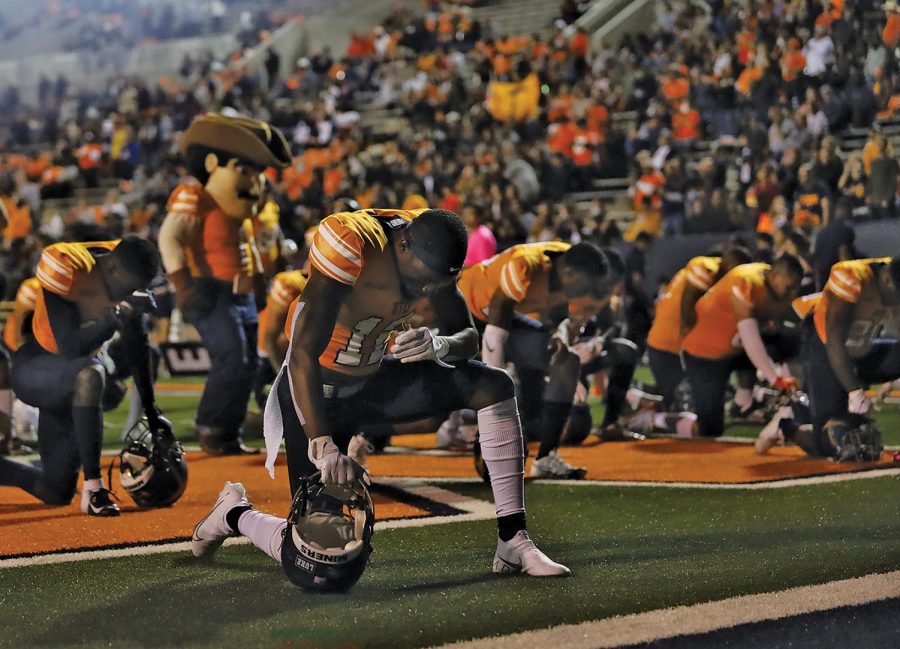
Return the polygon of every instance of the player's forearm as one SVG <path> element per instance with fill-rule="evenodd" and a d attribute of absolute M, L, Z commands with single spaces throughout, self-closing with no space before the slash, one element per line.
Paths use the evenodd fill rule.
<path fill-rule="evenodd" d="M 449 345 L 449 351 L 444 359 L 464 359 L 473 358 L 479 352 L 479 337 L 477 331 L 474 327 L 469 327 L 454 334 L 445 337 Z"/>
<path fill-rule="evenodd" d="M 331 431 L 327 423 L 321 366 L 318 358 L 303 348 L 292 350 L 288 369 L 293 399 L 303 416 L 305 433 L 309 439 L 331 435 Z"/>
<path fill-rule="evenodd" d="M 826 344 L 826 349 L 831 366 L 836 376 L 841 384 L 848 393 L 864 387 L 858 377 L 856 373 L 854 365 L 844 344 L 838 340 L 834 340 L 829 335 L 829 340 Z"/>
<path fill-rule="evenodd" d="M 275 371 L 278 372 L 284 363 L 286 355 L 282 347 L 278 344 L 279 336 L 277 332 L 274 336 L 267 333 L 264 340 L 264 347 L 268 357 L 268 360 Z"/>

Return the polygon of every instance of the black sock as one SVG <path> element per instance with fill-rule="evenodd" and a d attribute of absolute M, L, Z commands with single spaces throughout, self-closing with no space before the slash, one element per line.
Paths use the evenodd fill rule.
<path fill-rule="evenodd" d="M 229 510 L 226 514 L 226 521 L 229 526 L 235 533 L 240 534 L 238 526 L 238 522 L 242 514 L 253 509 L 253 507 L 249 505 L 239 505 Z"/>
<path fill-rule="evenodd" d="M 101 475 L 100 465 L 103 425 L 103 417 L 101 407 L 97 405 L 75 405 L 72 409 L 72 418 L 73 432 L 85 479 L 99 479 Z"/>
<path fill-rule="evenodd" d="M 543 405 L 540 434 L 540 446 L 536 458 L 542 458 L 558 447 L 560 439 L 572 407 L 571 402 L 554 402 L 546 401 Z"/>
<path fill-rule="evenodd" d="M 524 512 L 522 512 L 499 517 L 497 518 L 498 528 L 498 533 L 499 537 L 502 541 L 507 542 L 513 538 L 519 531 L 526 530 L 526 517 Z"/>

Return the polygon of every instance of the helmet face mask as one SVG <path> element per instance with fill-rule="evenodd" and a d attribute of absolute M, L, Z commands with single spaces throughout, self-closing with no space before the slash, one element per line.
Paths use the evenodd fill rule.
<path fill-rule="evenodd" d="M 359 479 L 346 486 L 324 485 L 318 473 L 302 480 L 293 501 L 282 547 L 282 565 L 289 581 L 306 590 L 316 592 L 344 592 L 353 586 L 363 574 L 372 550 L 371 539 L 374 529 L 374 506 L 366 486 Z"/>
<path fill-rule="evenodd" d="M 126 435 L 124 448 L 119 455 L 120 473 L 119 477 L 121 486 L 141 508 L 167 507 L 175 503 L 185 491 L 187 484 L 187 466 L 181 445 L 173 438 L 162 433 L 154 434 L 145 418 L 137 422 Z"/>
<path fill-rule="evenodd" d="M 874 462 L 879 460 L 883 449 L 882 437 L 880 432 L 871 421 L 864 421 L 855 425 L 839 419 L 831 419 L 826 423 L 825 428 L 829 441 L 836 451 L 834 455 L 835 460 L 839 462 Z"/>

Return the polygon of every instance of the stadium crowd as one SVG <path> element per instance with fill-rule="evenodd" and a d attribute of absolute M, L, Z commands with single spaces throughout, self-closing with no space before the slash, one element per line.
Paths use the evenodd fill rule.
<path fill-rule="evenodd" d="M 893 114 L 898 73 L 894 51 L 900 30 L 900 13 L 891 2 L 882 9 L 868 2 L 711 2 L 709 14 L 693 3 L 661 3 L 653 32 L 625 38 L 619 47 L 591 51 L 586 32 L 568 23 L 587 7 L 564 1 L 557 22 L 544 34 L 496 34 L 489 20 L 477 21 L 465 6 L 429 2 L 423 11 L 402 4 L 370 32 L 353 34 L 344 54 L 325 49 L 298 60 L 291 73 L 280 77 L 277 55 L 270 57 L 264 74 L 249 74 L 239 60 L 185 62 L 180 77 L 152 84 L 142 79 L 116 79 L 105 94 L 82 93 L 62 79 L 47 85 L 38 111 L 10 104 L 0 121 L 3 142 L 1 194 L 11 217 L 6 233 L 7 299 L 35 266 L 39 251 L 53 239 L 104 239 L 128 233 L 156 237 L 170 192 L 187 173 L 177 149 L 178 138 L 196 116 L 212 108 L 233 110 L 269 121 L 288 133 L 294 163 L 270 179 L 284 234 L 297 241 L 344 197 L 362 206 L 399 205 L 409 209 L 429 205 L 464 211 L 472 229 L 493 237 L 499 250 L 523 241 L 592 241 L 605 245 L 648 235 L 757 229 L 762 250 L 792 240 L 809 253 L 811 235 L 834 216 L 893 216 L 896 207 L 897 164 L 887 137 L 874 127 L 863 150 L 844 156 L 839 147 L 841 130 L 848 125 L 862 127 Z M 589 193 L 577 204 L 571 192 L 592 192 L 596 178 L 629 178 L 630 223 L 620 220 L 609 198 Z M 378 132 L 365 124 L 365 106 L 391 109 L 406 119 L 399 131 Z M 77 188 L 107 188 L 98 203 L 75 198 Z M 63 100 L 77 104 L 71 117 L 61 110 Z"/>

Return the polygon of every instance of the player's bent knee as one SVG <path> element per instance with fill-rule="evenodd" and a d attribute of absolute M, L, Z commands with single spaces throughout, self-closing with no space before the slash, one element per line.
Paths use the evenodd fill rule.
<path fill-rule="evenodd" d="M 629 340 L 621 338 L 616 338 L 609 344 L 609 354 L 610 364 L 615 365 L 636 365 L 640 360 L 640 351 L 637 345 L 633 342 Z"/>
<path fill-rule="evenodd" d="M 74 393 L 76 402 L 84 405 L 96 403 L 100 403 L 104 389 L 105 383 L 105 377 L 103 368 L 97 365 L 89 365 L 79 371 L 76 376 Z"/>
<path fill-rule="evenodd" d="M 468 406 L 476 411 L 500 402 L 515 398 L 515 385 L 510 375 L 506 371 L 484 365 L 479 372 L 476 383 L 476 388 Z"/>

